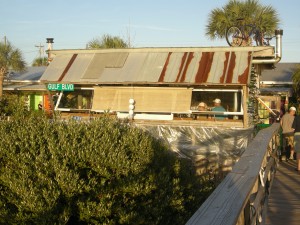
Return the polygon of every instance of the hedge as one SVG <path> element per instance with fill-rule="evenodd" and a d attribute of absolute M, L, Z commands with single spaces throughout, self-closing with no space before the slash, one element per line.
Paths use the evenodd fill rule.
<path fill-rule="evenodd" d="M 38 114 L 33 114 L 26 117 L 16 117 L 10 121 L 0 121 L 0 224 L 145 224 L 184 224 L 201 204 L 214 187 L 210 180 L 202 180 L 196 176 L 191 162 L 177 157 L 172 153 L 160 142 L 145 132 L 131 126 L 127 123 L 106 117 L 85 123 L 73 121 L 64 122 L 56 120 L 51 121 L 42 115 Z"/>

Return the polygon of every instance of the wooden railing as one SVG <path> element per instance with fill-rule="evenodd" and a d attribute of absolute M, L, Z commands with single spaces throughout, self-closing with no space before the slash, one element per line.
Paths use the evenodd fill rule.
<path fill-rule="evenodd" d="M 264 224 L 268 197 L 278 162 L 280 140 L 279 133 L 280 125 L 277 123 L 258 132 L 258 133 L 248 146 L 243 154 L 232 170 L 218 186 L 215 190 L 189 220 L 185 225 L 245 225 Z"/>

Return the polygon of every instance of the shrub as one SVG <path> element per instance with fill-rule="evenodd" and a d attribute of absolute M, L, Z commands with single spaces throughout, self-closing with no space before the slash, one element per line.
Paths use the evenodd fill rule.
<path fill-rule="evenodd" d="M 213 187 L 211 184 L 206 185 L 196 176 L 190 162 L 176 157 L 171 153 L 158 141 L 146 133 L 125 123 L 105 117 L 87 123 L 51 121 L 40 115 L 29 115 L 26 119 L 17 117 L 11 121 L 0 121 L 0 224 L 145 224 L 184 224 L 198 207 Z"/>
<path fill-rule="evenodd" d="M 6 94 L 2 96 L 0 98 L 0 120 L 2 116 L 3 117 L 8 116 L 25 118 L 30 115 L 28 114 L 32 114 L 35 112 L 31 112 L 28 110 L 28 106 L 26 104 L 25 98 L 27 98 L 27 96 L 25 96 L 19 95 L 21 96 Z"/>

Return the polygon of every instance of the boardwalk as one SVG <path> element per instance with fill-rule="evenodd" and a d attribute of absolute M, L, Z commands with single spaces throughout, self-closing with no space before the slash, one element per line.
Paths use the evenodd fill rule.
<path fill-rule="evenodd" d="M 296 167 L 296 161 L 290 161 L 286 162 L 284 161 L 279 163 L 278 170 L 277 170 L 269 198 L 268 208 L 267 212 L 266 225 L 299 225 L 300 223 L 300 173 L 294 170 Z"/>

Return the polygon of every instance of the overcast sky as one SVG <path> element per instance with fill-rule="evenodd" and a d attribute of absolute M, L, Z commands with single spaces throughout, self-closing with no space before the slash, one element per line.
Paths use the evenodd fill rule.
<path fill-rule="evenodd" d="M 100 37 L 104 34 L 115 35 L 127 40 L 130 35 L 132 47 L 184 47 L 189 46 L 196 47 L 219 46 L 227 46 L 225 40 L 210 41 L 205 35 L 205 28 L 208 20 L 208 16 L 212 9 L 223 6 L 229 1 L 225 0 L 128 0 L 54 0 L 50 1 L 26 0 L 1 0 L 0 17 L 0 42 L 6 37 L 13 45 L 21 50 L 28 64 L 32 63 L 33 59 L 39 56 L 39 44 L 47 48 L 46 37 L 54 37 L 54 49 L 82 49 L 86 47 L 86 43 L 94 38 Z M 279 28 L 283 29 L 283 57 L 282 62 L 300 62 L 300 0 L 260 0 L 262 5 L 272 5 L 278 12 L 281 23 Z"/>

